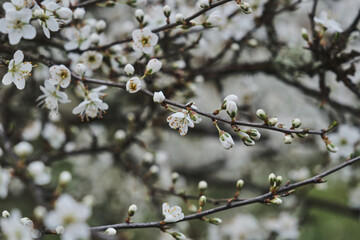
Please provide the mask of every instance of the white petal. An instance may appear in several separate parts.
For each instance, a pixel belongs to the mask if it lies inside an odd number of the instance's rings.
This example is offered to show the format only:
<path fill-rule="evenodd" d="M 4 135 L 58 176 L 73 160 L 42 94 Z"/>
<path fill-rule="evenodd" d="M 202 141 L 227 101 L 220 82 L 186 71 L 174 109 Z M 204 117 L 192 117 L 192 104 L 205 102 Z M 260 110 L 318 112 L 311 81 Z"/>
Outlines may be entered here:
<path fill-rule="evenodd" d="M 3 19 L 0 19 L 0 32 L 5 33 L 3 34 L 7 34 L 8 32 L 8 27 L 7 29 L 8 24 L 7 20 L 5 18 L 1 18 Z"/>
<path fill-rule="evenodd" d="M 14 78 L 12 73 L 10 72 L 9 72 L 5 74 L 2 80 L 2 82 L 4 85 L 8 85 L 12 83 Z"/>
<path fill-rule="evenodd" d="M 59 25 L 57 21 L 56 22 L 55 18 L 51 17 L 52 18 L 49 18 L 46 22 L 48 29 L 54 32 L 58 31 L 59 29 Z"/>
<path fill-rule="evenodd" d="M 14 57 L 15 65 L 17 65 L 23 61 L 24 57 L 24 55 L 22 51 L 21 50 L 17 50 L 14 54 Z"/>
<path fill-rule="evenodd" d="M 15 45 L 19 43 L 21 38 L 22 38 L 22 31 L 20 29 L 16 29 L 18 30 L 15 30 L 9 33 L 8 38 L 9 36 L 9 41 L 11 45 Z"/>
<path fill-rule="evenodd" d="M 16 78 L 14 79 L 14 83 L 19 90 L 20 90 L 24 89 L 25 85 L 25 78 L 19 75 L 20 76 L 15 76 Z"/>
<path fill-rule="evenodd" d="M 42 26 L 45 36 L 50 39 L 50 32 L 48 28 L 46 28 L 44 23 L 43 22 Z"/>
<path fill-rule="evenodd" d="M 20 70 L 23 72 L 30 73 L 32 69 L 32 64 L 28 62 L 24 62 L 26 63 L 22 63 L 20 67 Z"/>
<path fill-rule="evenodd" d="M 31 39 L 35 38 L 36 34 L 36 28 L 29 24 L 25 25 L 24 25 L 22 30 L 23 34 L 23 38 L 26 39 Z"/>

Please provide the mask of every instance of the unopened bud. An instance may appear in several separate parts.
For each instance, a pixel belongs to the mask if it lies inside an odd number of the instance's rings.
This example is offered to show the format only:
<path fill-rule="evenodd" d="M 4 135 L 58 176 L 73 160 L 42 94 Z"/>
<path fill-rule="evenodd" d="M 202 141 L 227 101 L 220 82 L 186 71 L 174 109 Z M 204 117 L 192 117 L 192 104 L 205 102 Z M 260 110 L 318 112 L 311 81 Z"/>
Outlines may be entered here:
<path fill-rule="evenodd" d="M 282 200 L 278 197 L 275 198 L 270 201 L 270 202 L 275 205 L 281 205 L 282 204 Z"/>
<path fill-rule="evenodd" d="M 246 14 L 251 14 L 253 10 L 252 9 L 249 4 L 250 3 L 245 2 L 241 2 L 240 6 L 242 11 Z"/>
<path fill-rule="evenodd" d="M 242 139 L 243 143 L 247 146 L 254 146 L 255 144 L 255 143 L 249 136 L 246 136 L 242 137 Z"/>
<path fill-rule="evenodd" d="M 236 102 L 232 101 L 230 101 L 230 100 L 226 102 L 226 110 L 228 114 L 231 118 L 235 118 L 237 111 L 238 110 Z"/>
<path fill-rule="evenodd" d="M 116 235 L 117 231 L 113 228 L 107 228 L 104 233 L 107 235 L 112 236 Z"/>
<path fill-rule="evenodd" d="M 76 75 L 81 76 L 81 77 L 85 74 L 86 68 L 87 67 L 83 64 L 81 63 L 77 63 L 79 64 L 76 64 L 74 71 Z"/>
<path fill-rule="evenodd" d="M 240 178 L 237 182 L 236 187 L 239 192 L 242 188 L 244 184 L 244 181 L 241 179 Z"/>
<path fill-rule="evenodd" d="M 57 226 L 55 230 L 56 232 L 56 234 L 60 235 L 64 233 L 64 229 L 65 230 L 63 226 Z"/>
<path fill-rule="evenodd" d="M 171 175 L 173 185 L 174 184 L 175 184 L 179 178 L 179 174 L 177 172 L 173 172 Z"/>
<path fill-rule="evenodd" d="M 10 213 L 6 210 L 5 209 L 2 213 L 2 217 L 5 218 L 9 218 L 10 217 Z"/>
<path fill-rule="evenodd" d="M 126 64 L 124 69 L 125 73 L 129 76 L 132 76 L 134 74 L 135 70 L 133 66 L 134 65 L 128 64 Z"/>
<path fill-rule="evenodd" d="M 197 208 L 194 204 L 190 204 L 188 207 L 188 210 L 191 212 L 197 212 L 198 209 Z"/>
<path fill-rule="evenodd" d="M 287 134 L 285 135 L 283 140 L 285 144 L 291 144 L 292 142 L 292 136 L 289 134 Z"/>
<path fill-rule="evenodd" d="M 59 183 L 61 186 L 65 186 L 65 185 L 69 184 L 72 179 L 72 176 L 70 172 L 66 171 L 62 171 L 59 176 Z"/>
<path fill-rule="evenodd" d="M 257 117 L 262 120 L 265 121 L 267 121 L 268 117 L 266 113 L 263 109 L 258 109 L 256 112 Z"/>
<path fill-rule="evenodd" d="M 179 13 L 175 15 L 175 19 L 176 23 L 183 23 L 184 22 L 184 18 L 183 14 Z"/>
<path fill-rule="evenodd" d="M 212 218 L 208 221 L 213 224 L 218 225 L 222 223 L 222 219 L 218 218 Z"/>
<path fill-rule="evenodd" d="M 135 16 L 138 22 L 141 23 L 143 22 L 144 18 L 144 13 L 141 9 L 137 9 L 135 12 Z"/>
<path fill-rule="evenodd" d="M 305 41 L 309 41 L 309 36 L 307 30 L 304 28 L 301 29 L 301 34 L 303 38 Z"/>
<path fill-rule="evenodd" d="M 277 117 L 272 117 L 268 120 L 268 124 L 271 126 L 275 126 L 276 125 L 278 121 Z"/>
<path fill-rule="evenodd" d="M 124 130 L 120 129 L 116 131 L 114 135 L 114 137 L 116 141 L 120 141 L 120 142 L 124 140 L 126 137 L 126 132 Z"/>
<path fill-rule="evenodd" d="M 276 178 L 275 174 L 274 173 L 270 173 L 272 174 L 269 174 L 268 180 L 269 179 L 270 186 L 273 186 L 275 182 Z"/>
<path fill-rule="evenodd" d="M 199 206 L 201 207 L 205 206 L 207 198 L 206 200 L 206 198 L 203 194 L 199 199 Z"/>
<path fill-rule="evenodd" d="M 39 18 L 43 15 L 43 11 L 41 9 L 37 8 L 38 9 L 33 10 L 32 14 L 34 18 Z"/>
<path fill-rule="evenodd" d="M 36 219 L 41 220 L 43 219 L 47 212 L 46 208 L 43 206 L 38 206 L 34 208 L 33 213 Z"/>
<path fill-rule="evenodd" d="M 135 214 L 137 210 L 137 206 L 133 204 L 133 205 L 130 206 L 128 210 L 128 216 L 134 216 L 134 214 Z"/>
<path fill-rule="evenodd" d="M 245 132 L 254 140 L 259 140 L 261 136 L 260 132 L 256 129 L 250 129 Z"/>
<path fill-rule="evenodd" d="M 338 147 L 336 147 L 333 143 L 330 143 L 326 144 L 326 146 L 327 150 L 334 153 L 338 151 Z"/>
<path fill-rule="evenodd" d="M 166 18 L 168 18 L 170 16 L 171 12 L 171 7 L 167 5 L 166 4 L 163 8 L 163 12 Z"/>
<path fill-rule="evenodd" d="M 282 177 L 281 176 L 277 176 L 275 180 L 276 182 L 276 186 L 280 186 L 282 182 Z"/>
<path fill-rule="evenodd" d="M 208 185 L 206 181 L 201 181 L 198 183 L 198 187 L 199 191 L 204 192 L 207 190 Z"/>
<path fill-rule="evenodd" d="M 301 120 L 298 118 L 294 118 L 296 119 L 293 119 L 292 123 L 292 127 L 295 128 L 299 128 L 301 125 Z"/>

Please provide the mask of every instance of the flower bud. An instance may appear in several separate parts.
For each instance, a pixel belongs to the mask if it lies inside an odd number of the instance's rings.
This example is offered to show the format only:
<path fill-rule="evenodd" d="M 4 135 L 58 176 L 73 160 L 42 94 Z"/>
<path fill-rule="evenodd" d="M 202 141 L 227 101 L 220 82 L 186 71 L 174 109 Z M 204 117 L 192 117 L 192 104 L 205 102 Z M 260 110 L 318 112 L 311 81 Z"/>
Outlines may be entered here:
<path fill-rule="evenodd" d="M 133 205 L 130 206 L 128 210 L 128 216 L 134 216 L 134 214 L 135 214 L 137 210 L 137 206 L 133 204 Z"/>
<path fill-rule="evenodd" d="M 90 42 L 93 44 L 98 44 L 100 40 L 100 36 L 96 33 L 92 33 L 90 36 Z"/>
<path fill-rule="evenodd" d="M 275 198 L 270 201 L 270 202 L 275 205 L 281 205 L 282 204 L 282 200 L 278 197 Z"/>
<path fill-rule="evenodd" d="M 176 23 L 183 23 L 184 22 L 184 18 L 183 14 L 179 13 L 175 15 L 175 19 Z"/>
<path fill-rule="evenodd" d="M 93 206 L 95 202 L 95 197 L 93 195 L 89 194 L 87 195 L 85 195 L 82 200 L 82 203 L 87 206 L 89 207 L 93 207 Z"/>
<path fill-rule="evenodd" d="M 160 62 L 158 59 L 154 58 L 155 59 L 151 59 L 146 66 L 145 75 L 150 75 L 154 74 L 160 70 L 162 66 L 161 60 Z"/>
<path fill-rule="evenodd" d="M 276 125 L 278 121 L 277 117 L 272 117 L 268 120 L 268 124 L 271 126 L 275 126 Z"/>
<path fill-rule="evenodd" d="M 287 134 L 285 135 L 283 140 L 285 144 L 291 144 L 292 142 L 292 136 L 289 134 Z"/>
<path fill-rule="evenodd" d="M 170 16 L 171 12 L 171 7 L 167 5 L 166 4 L 163 8 L 163 12 L 166 18 L 168 18 Z"/>
<path fill-rule="evenodd" d="M 209 14 L 211 15 L 207 18 L 205 23 L 206 27 L 214 27 L 219 26 L 222 20 L 222 17 L 217 12 L 213 12 L 215 13 Z"/>
<path fill-rule="evenodd" d="M 83 19 L 86 12 L 84 8 L 76 8 L 73 14 L 74 19 Z"/>
<path fill-rule="evenodd" d="M 331 152 L 336 153 L 338 151 L 338 147 L 336 147 L 333 143 L 329 142 L 331 143 L 327 143 L 326 146 L 327 150 Z"/>
<path fill-rule="evenodd" d="M 158 166 L 156 165 L 152 165 L 149 170 L 149 173 L 153 175 L 157 175 L 158 174 L 160 170 Z"/>
<path fill-rule="evenodd" d="M 123 141 L 126 137 L 126 132 L 124 130 L 120 129 L 116 131 L 114 135 L 115 140 L 118 141 Z"/>
<path fill-rule="evenodd" d="M 210 7 L 210 1 L 208 0 L 199 0 L 199 3 L 200 7 L 205 9 Z"/>
<path fill-rule="evenodd" d="M 34 208 L 33 213 L 36 219 L 41 220 L 43 219 L 47 212 L 46 208 L 43 206 L 38 206 Z"/>
<path fill-rule="evenodd" d="M 226 104 L 226 110 L 228 114 L 231 118 L 235 118 L 238 108 L 237 109 L 237 104 L 233 101 L 227 101 Z"/>
<path fill-rule="evenodd" d="M 6 210 L 5 209 L 2 213 L 2 217 L 5 218 L 9 218 L 10 217 L 10 213 Z"/>
<path fill-rule="evenodd" d="M 79 64 L 76 64 L 74 71 L 76 75 L 81 76 L 81 77 L 85 74 L 86 68 L 87 67 L 83 64 L 81 63 L 77 63 Z"/>
<path fill-rule="evenodd" d="M 308 133 L 296 133 L 297 136 L 301 138 L 305 138 L 308 137 Z M 301 130 L 303 129 L 298 129 Z"/>
<path fill-rule="evenodd" d="M 230 134 L 224 131 L 221 131 L 219 135 L 220 137 L 219 136 L 220 141 L 225 149 L 228 150 L 234 146 L 235 144 Z"/>
<path fill-rule="evenodd" d="M 227 101 L 232 101 L 237 102 L 238 100 L 238 98 L 235 94 L 231 94 L 227 96 L 224 98 L 223 104 L 226 104 Z"/>
<path fill-rule="evenodd" d="M 245 132 L 251 137 L 249 138 L 252 138 L 254 140 L 259 140 L 261 136 L 260 132 L 256 129 L 250 129 Z"/>
<path fill-rule="evenodd" d="M 145 152 L 142 159 L 143 163 L 145 163 L 146 165 L 150 165 L 154 163 L 154 154 L 150 152 L 146 152 L 146 154 Z"/>
<path fill-rule="evenodd" d="M 66 171 L 62 171 L 59 176 L 59 185 L 64 186 L 68 185 L 72 179 L 72 176 L 70 172 Z"/>
<path fill-rule="evenodd" d="M 206 202 L 206 198 L 203 194 L 199 199 L 199 206 L 201 207 L 205 206 Z"/>
<path fill-rule="evenodd" d="M 263 109 L 258 109 L 256 112 L 257 117 L 262 120 L 265 121 L 267 121 L 268 117 L 266 113 Z"/>
<path fill-rule="evenodd" d="M 243 137 L 242 138 L 243 143 L 247 146 L 254 146 L 255 144 L 255 143 L 248 135 Z"/>
<path fill-rule="evenodd" d="M 205 192 L 206 191 L 208 186 L 207 182 L 202 180 L 202 182 L 201 180 L 198 184 L 198 190 L 202 192 Z"/>
<path fill-rule="evenodd" d="M 126 64 L 124 68 L 124 71 L 128 76 L 132 76 L 134 74 L 135 70 L 133 66 L 134 65 L 128 64 Z"/>
<path fill-rule="evenodd" d="M 239 192 L 243 187 L 244 183 L 245 182 L 241 179 L 239 179 L 237 182 L 236 187 Z"/>
<path fill-rule="evenodd" d="M 63 226 L 57 226 L 55 230 L 56 232 L 56 234 L 60 235 L 64 233 L 64 229 L 65 230 Z"/>
<path fill-rule="evenodd" d="M 274 186 L 274 185 L 276 178 L 275 174 L 273 173 L 271 173 L 268 178 L 269 180 L 270 186 Z"/>
<path fill-rule="evenodd" d="M 177 240 L 181 240 L 186 239 L 186 237 L 183 233 L 179 232 L 172 232 L 171 234 L 173 238 Z"/>
<path fill-rule="evenodd" d="M 282 177 L 281 176 L 277 176 L 275 180 L 276 184 L 276 186 L 280 186 L 282 182 Z"/>
<path fill-rule="evenodd" d="M 24 217 L 20 219 L 21 224 L 30 228 L 33 228 L 34 224 L 33 225 L 32 219 L 31 221 L 28 217 Z"/>
<path fill-rule="evenodd" d="M 177 172 L 173 172 L 171 175 L 173 185 L 174 184 L 175 184 L 179 178 L 179 174 Z"/>
<path fill-rule="evenodd" d="M 298 118 L 294 118 L 296 119 L 293 119 L 292 123 L 292 127 L 295 128 L 299 128 L 301 125 L 301 120 Z"/>
<path fill-rule="evenodd" d="M 138 22 L 141 23 L 143 22 L 144 18 L 144 13 L 141 9 L 137 9 L 135 12 L 135 16 Z"/>
<path fill-rule="evenodd" d="M 95 25 L 95 29 L 99 32 L 100 32 L 104 31 L 107 25 L 107 24 L 104 20 L 101 20 L 97 21 Z"/>
<path fill-rule="evenodd" d="M 107 228 L 104 233 L 107 235 L 112 236 L 116 235 L 117 231 L 113 228 Z"/>
<path fill-rule="evenodd" d="M 39 18 L 43 15 L 43 11 L 41 9 L 37 8 L 38 9 L 33 10 L 32 14 L 34 18 Z"/>
<path fill-rule="evenodd" d="M 33 153 L 33 147 L 29 142 L 23 141 L 14 146 L 14 150 L 15 154 L 21 157 L 25 157 Z"/>
<path fill-rule="evenodd" d="M 250 3 L 245 2 L 241 2 L 240 7 L 242 11 L 246 14 L 251 14 L 253 10 L 252 9 L 249 4 Z"/>
<path fill-rule="evenodd" d="M 309 36 L 307 30 L 304 28 L 301 29 L 301 34 L 303 38 L 305 41 L 309 41 Z"/>
<path fill-rule="evenodd" d="M 162 91 L 158 91 L 160 92 L 155 92 L 153 97 L 153 101 L 155 102 L 162 103 L 165 99 L 165 97 Z"/>
<path fill-rule="evenodd" d="M 56 10 L 56 13 L 57 17 L 66 21 L 71 19 L 73 14 L 73 13 L 69 8 L 65 7 L 60 7 L 60 8 Z"/>
<path fill-rule="evenodd" d="M 218 225 L 222 223 L 222 219 L 218 218 L 212 218 L 208 221 L 213 224 Z"/>

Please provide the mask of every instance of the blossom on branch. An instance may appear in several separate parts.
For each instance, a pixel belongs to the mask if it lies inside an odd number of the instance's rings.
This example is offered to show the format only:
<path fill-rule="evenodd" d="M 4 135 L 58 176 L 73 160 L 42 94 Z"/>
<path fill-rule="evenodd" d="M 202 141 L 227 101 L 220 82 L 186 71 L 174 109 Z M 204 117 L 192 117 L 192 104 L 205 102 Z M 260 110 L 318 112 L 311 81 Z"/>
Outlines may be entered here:
<path fill-rule="evenodd" d="M 23 52 L 21 50 L 17 50 L 14 55 L 14 57 L 10 62 L 8 66 L 8 73 L 5 74 L 1 82 L 5 85 L 10 85 L 8 84 L 14 83 L 19 90 L 20 90 L 24 89 L 25 85 L 25 77 L 26 77 L 31 74 L 30 73 L 32 69 L 32 66 L 30 62 L 23 62 L 24 56 Z"/>
<path fill-rule="evenodd" d="M 141 91 L 141 82 L 139 78 L 138 77 L 135 77 L 131 78 L 131 79 L 127 81 L 126 86 L 126 90 L 130 93 L 135 93 L 139 91 L 140 89 Z"/>
<path fill-rule="evenodd" d="M 142 52 L 146 54 L 150 54 L 152 52 L 153 48 L 157 43 L 158 41 L 158 37 L 156 34 L 152 33 L 150 29 L 148 28 L 145 28 L 141 29 L 137 29 L 132 32 L 133 44 L 133 49 L 138 52 Z"/>
<path fill-rule="evenodd" d="M 69 86 L 71 79 L 71 73 L 69 69 L 66 66 L 62 65 L 55 65 L 51 67 L 50 67 L 49 71 L 51 76 L 49 82 L 54 85 L 59 85 L 63 88 L 65 88 Z"/>
<path fill-rule="evenodd" d="M 168 203 L 164 203 L 162 206 L 162 211 L 164 218 L 165 216 L 164 222 L 176 222 L 182 220 L 184 217 L 184 213 L 183 215 L 181 207 L 178 206 L 174 206 L 170 208 L 170 206 Z"/>

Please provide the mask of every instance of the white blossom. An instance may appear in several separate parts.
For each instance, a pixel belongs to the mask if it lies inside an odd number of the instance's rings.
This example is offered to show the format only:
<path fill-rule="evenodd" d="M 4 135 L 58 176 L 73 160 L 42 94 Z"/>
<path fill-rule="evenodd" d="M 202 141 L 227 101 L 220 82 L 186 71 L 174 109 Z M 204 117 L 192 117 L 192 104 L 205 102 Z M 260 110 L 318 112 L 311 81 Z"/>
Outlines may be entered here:
<path fill-rule="evenodd" d="M 28 166 L 27 169 L 30 175 L 33 177 L 35 184 L 40 185 L 45 185 L 49 183 L 50 183 L 51 179 L 50 168 L 46 167 L 44 163 L 41 161 L 33 161 L 35 162 L 31 162 Z"/>
<path fill-rule="evenodd" d="M 129 79 L 126 84 L 126 90 L 131 93 L 135 93 L 140 90 L 141 90 L 141 82 L 139 78 L 138 77 L 134 77 L 130 79 Z"/>
<path fill-rule="evenodd" d="M 181 23 L 184 22 L 184 18 L 185 19 L 183 15 L 184 14 L 178 13 L 175 15 L 175 19 L 177 23 Z"/>
<path fill-rule="evenodd" d="M 83 120 L 84 116 L 88 121 L 90 119 L 88 118 L 102 117 L 102 114 L 105 113 L 108 108 L 108 104 L 104 103 L 100 97 L 99 92 L 93 91 L 85 97 L 84 101 L 83 101 L 76 107 L 72 110 L 72 113 L 76 115 L 77 113 Z"/>
<path fill-rule="evenodd" d="M 36 120 L 32 122 L 31 122 L 26 126 L 21 135 L 23 139 L 29 141 L 37 139 L 40 134 L 42 128 L 42 124 L 40 120 Z"/>
<path fill-rule="evenodd" d="M 66 66 L 62 65 L 54 65 L 50 67 L 49 72 L 51 76 L 49 80 L 50 83 L 54 85 L 56 85 L 60 84 L 61 87 L 64 88 L 68 87 L 70 83 L 71 79 L 71 73 L 69 69 Z"/>
<path fill-rule="evenodd" d="M 84 8 L 76 8 L 73 14 L 75 20 L 76 19 L 83 19 L 86 12 Z"/>
<path fill-rule="evenodd" d="M 107 24 L 104 20 L 101 20 L 97 21 L 95 25 L 95 29 L 99 32 L 103 31 L 106 27 L 107 25 Z"/>
<path fill-rule="evenodd" d="M 286 212 L 283 212 L 279 214 L 278 218 L 270 218 L 266 220 L 265 220 L 264 224 L 265 228 L 278 234 L 278 238 L 281 239 L 285 240 L 292 239 L 298 239 L 300 234 L 299 231 L 298 219 L 290 214 Z"/>
<path fill-rule="evenodd" d="M 220 14 L 216 12 L 212 12 L 214 13 L 211 13 L 209 17 L 206 19 L 206 23 L 205 21 L 206 26 L 210 27 L 214 27 L 218 26 L 222 24 L 222 18 Z"/>
<path fill-rule="evenodd" d="M 104 233 L 107 235 L 112 236 L 116 235 L 117 231 L 113 228 L 110 228 L 106 229 Z"/>
<path fill-rule="evenodd" d="M 158 37 L 156 34 L 152 33 L 150 29 L 145 27 L 146 28 L 141 29 L 137 29 L 132 32 L 133 44 L 133 49 L 138 52 L 142 52 L 146 54 L 150 54 L 152 52 L 153 48 L 157 43 L 158 41 Z"/>
<path fill-rule="evenodd" d="M 210 1 L 208 0 L 199 0 L 198 2 L 200 7 L 203 8 L 209 8 L 210 6 Z"/>
<path fill-rule="evenodd" d="M 57 200 L 55 204 L 55 209 L 47 214 L 44 220 L 45 226 L 54 229 L 60 226 L 64 226 L 64 232 L 61 237 L 62 239 L 67 240 L 75 240 L 80 238 L 83 239 L 88 239 L 90 235 L 90 229 L 86 222 L 91 214 L 91 209 L 87 206 L 74 200 L 73 197 L 67 194 L 62 194 Z"/>
<path fill-rule="evenodd" d="M 7 240 L 20 240 L 18 239 L 25 240 L 32 240 L 32 233 L 30 228 L 25 225 L 21 224 L 21 219 L 22 217 L 20 211 L 16 209 L 12 210 L 9 218 L 1 219 L 0 223 L 2 232 L 5 235 Z"/>
<path fill-rule="evenodd" d="M 84 64 L 80 63 L 79 63 L 75 65 L 75 69 L 74 70 L 75 74 L 77 74 L 77 75 L 82 77 L 82 75 L 83 77 L 86 71 L 86 66 Z"/>
<path fill-rule="evenodd" d="M 31 63 L 27 62 L 23 62 L 24 56 L 22 51 L 21 50 L 17 50 L 14 54 L 14 58 L 10 61 L 8 67 L 8 71 L 4 76 L 2 80 L 3 85 L 8 85 L 12 83 L 14 83 L 16 87 L 20 90 L 24 89 L 25 85 L 25 77 L 27 77 L 30 73 L 32 69 L 32 67 Z"/>
<path fill-rule="evenodd" d="M 66 136 L 64 131 L 62 128 L 55 125 L 51 123 L 46 123 L 43 130 L 42 135 L 48 142 L 52 148 L 57 149 L 61 148 L 66 139 Z"/>
<path fill-rule="evenodd" d="M 72 176 L 70 172 L 68 171 L 62 171 L 59 176 L 59 184 L 62 185 L 66 185 L 70 183 L 72 179 Z"/>
<path fill-rule="evenodd" d="M 70 102 L 66 93 L 59 91 L 55 86 L 50 83 L 50 80 L 45 80 L 44 85 L 45 86 L 40 86 L 40 88 L 43 93 L 43 95 L 39 96 L 36 101 L 40 101 L 40 104 L 43 104 L 46 108 L 50 110 L 50 115 L 54 115 L 58 113 L 58 107 L 59 103 L 66 103 Z"/>
<path fill-rule="evenodd" d="M 83 62 L 86 66 L 88 68 L 92 70 L 98 69 L 102 64 L 103 56 L 101 53 L 94 51 L 87 51 L 83 53 L 81 57 L 83 61 Z"/>
<path fill-rule="evenodd" d="M 5 18 L 0 19 L 0 32 L 5 33 L 3 34 L 8 34 L 9 41 L 11 45 L 15 45 L 20 42 L 21 38 L 28 39 L 33 39 L 36 35 L 36 31 L 34 27 L 29 23 L 32 16 L 32 10 L 25 8 L 18 11 L 14 10 L 10 10 L 6 11 Z"/>
<path fill-rule="evenodd" d="M 184 213 L 183 215 L 181 207 L 178 206 L 174 206 L 170 208 L 170 206 L 168 203 L 164 203 L 162 206 L 162 211 L 164 218 L 165 216 L 164 222 L 176 222 L 182 220 L 184 217 Z"/>
<path fill-rule="evenodd" d="M 179 131 L 180 135 L 184 136 L 187 132 L 189 127 L 193 128 L 195 126 L 194 121 L 190 118 L 190 114 L 185 110 L 180 111 L 182 112 L 177 112 L 171 115 L 167 118 L 167 122 L 168 122 L 170 127 L 174 129 L 179 129 Z"/>
<path fill-rule="evenodd" d="M 165 97 L 162 91 L 158 91 L 160 92 L 154 92 L 153 101 L 155 102 L 162 103 L 165 99 Z"/>
<path fill-rule="evenodd" d="M 331 18 L 330 14 L 326 11 L 322 11 L 320 14 L 320 17 L 314 17 L 314 22 L 321 25 L 325 28 L 326 28 L 326 31 L 330 33 L 343 32 L 343 30 L 338 22 Z"/>
<path fill-rule="evenodd" d="M 63 35 L 68 41 L 69 42 L 66 42 L 64 46 L 65 50 L 73 50 L 78 48 L 81 50 L 85 50 L 89 48 L 91 44 L 90 37 L 92 28 L 88 25 L 84 25 L 81 29 L 77 29 L 73 27 L 66 28 L 61 32 Z"/>

